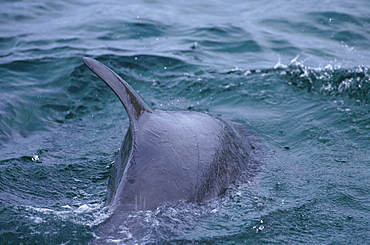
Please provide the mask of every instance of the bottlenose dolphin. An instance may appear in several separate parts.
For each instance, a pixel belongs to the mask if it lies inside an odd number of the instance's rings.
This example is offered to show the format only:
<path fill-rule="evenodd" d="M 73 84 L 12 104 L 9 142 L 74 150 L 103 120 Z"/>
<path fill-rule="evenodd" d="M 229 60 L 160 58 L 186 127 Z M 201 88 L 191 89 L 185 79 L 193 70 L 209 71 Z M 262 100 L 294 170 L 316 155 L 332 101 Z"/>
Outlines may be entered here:
<path fill-rule="evenodd" d="M 132 87 L 113 71 L 101 63 L 91 58 L 83 58 L 86 65 L 110 87 L 121 101 L 128 115 L 130 124 L 121 148 L 113 164 L 109 181 L 107 203 L 108 207 L 116 218 L 110 219 L 119 222 L 119 217 L 123 212 L 139 210 L 153 210 L 163 203 L 182 201 L 202 203 L 223 193 L 230 183 L 236 180 L 237 175 L 247 168 L 251 150 L 251 145 L 247 137 L 231 124 L 208 114 L 194 111 L 169 111 L 150 108 L 146 102 L 134 91 Z"/>

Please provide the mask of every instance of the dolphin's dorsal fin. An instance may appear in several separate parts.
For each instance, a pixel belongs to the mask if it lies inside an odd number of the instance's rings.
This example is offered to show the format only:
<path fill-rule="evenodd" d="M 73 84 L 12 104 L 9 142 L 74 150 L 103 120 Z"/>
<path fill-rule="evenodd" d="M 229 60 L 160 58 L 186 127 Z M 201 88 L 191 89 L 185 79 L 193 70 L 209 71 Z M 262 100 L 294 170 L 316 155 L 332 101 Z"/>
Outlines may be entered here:
<path fill-rule="evenodd" d="M 132 87 L 119 76 L 109 68 L 101 63 L 92 58 L 84 57 L 83 60 L 85 64 L 111 88 L 118 97 L 124 106 L 127 112 L 131 122 L 134 127 L 142 114 L 154 112 L 147 104 L 136 92 Z"/>

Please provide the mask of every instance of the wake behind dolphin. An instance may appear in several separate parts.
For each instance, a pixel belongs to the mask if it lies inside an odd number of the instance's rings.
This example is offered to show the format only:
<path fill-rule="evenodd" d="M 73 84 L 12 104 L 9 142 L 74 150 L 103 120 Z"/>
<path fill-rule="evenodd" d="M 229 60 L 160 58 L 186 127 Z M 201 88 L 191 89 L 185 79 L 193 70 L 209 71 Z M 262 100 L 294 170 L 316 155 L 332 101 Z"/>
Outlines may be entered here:
<path fill-rule="evenodd" d="M 107 221 L 117 223 L 121 214 L 128 211 L 143 210 L 153 210 L 163 203 L 182 201 L 201 203 L 222 194 L 231 182 L 235 181 L 238 174 L 247 168 L 250 156 L 251 146 L 247 137 L 230 124 L 205 113 L 190 111 L 175 111 L 155 110 L 149 107 L 141 97 L 120 77 L 110 69 L 101 63 L 91 58 L 84 58 L 84 63 L 113 90 L 124 106 L 129 117 L 130 125 L 121 148 L 111 170 L 111 175 L 109 180 L 107 204 L 112 213 L 112 218 Z M 120 224 L 109 224 L 112 226 Z"/>

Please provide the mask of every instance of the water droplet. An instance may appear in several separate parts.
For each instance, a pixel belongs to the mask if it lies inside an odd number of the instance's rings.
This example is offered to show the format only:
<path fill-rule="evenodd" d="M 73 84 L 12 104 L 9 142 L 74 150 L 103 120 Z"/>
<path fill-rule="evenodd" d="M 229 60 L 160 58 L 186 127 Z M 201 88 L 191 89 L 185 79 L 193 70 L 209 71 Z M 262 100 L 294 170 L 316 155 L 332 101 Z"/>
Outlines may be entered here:
<path fill-rule="evenodd" d="M 38 155 L 34 155 L 32 158 L 32 161 L 37 162 L 41 161 L 40 160 Z"/>

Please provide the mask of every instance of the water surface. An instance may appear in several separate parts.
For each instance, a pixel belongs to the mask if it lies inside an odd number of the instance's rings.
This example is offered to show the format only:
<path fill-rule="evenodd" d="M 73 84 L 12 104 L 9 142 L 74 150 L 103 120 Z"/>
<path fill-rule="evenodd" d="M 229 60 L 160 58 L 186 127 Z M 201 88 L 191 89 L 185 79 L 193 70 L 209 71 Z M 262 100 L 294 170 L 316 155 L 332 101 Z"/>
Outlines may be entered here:
<path fill-rule="evenodd" d="M 174 207 L 163 206 L 154 212 L 138 212 L 124 220 L 119 242 L 157 244 L 168 242 L 183 244 L 367 244 L 369 235 L 370 215 L 370 158 L 370 120 L 369 116 L 370 78 L 370 3 L 364 0 L 352 2 L 344 1 L 188 1 L 176 3 L 161 1 L 26 1 L 0 2 L 0 239 L 3 244 L 86 244 L 92 237 L 93 230 L 108 215 L 103 209 L 110 166 L 120 146 L 128 125 L 128 118 L 119 101 L 105 84 L 95 77 L 82 63 L 82 56 L 93 57 L 108 65 L 131 84 L 154 109 L 196 110 L 244 123 L 258 134 L 262 150 L 258 172 L 248 180 L 233 184 L 223 197 L 203 206 L 184 204 Z"/>

